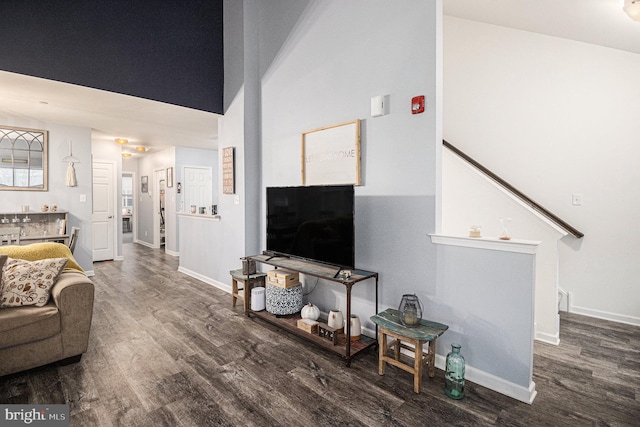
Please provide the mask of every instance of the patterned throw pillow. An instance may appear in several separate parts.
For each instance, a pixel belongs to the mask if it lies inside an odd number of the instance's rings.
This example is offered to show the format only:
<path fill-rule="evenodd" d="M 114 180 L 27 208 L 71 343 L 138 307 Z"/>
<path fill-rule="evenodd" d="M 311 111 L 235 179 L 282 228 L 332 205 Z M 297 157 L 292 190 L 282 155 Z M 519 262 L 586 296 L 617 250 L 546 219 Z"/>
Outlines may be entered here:
<path fill-rule="evenodd" d="M 67 263 L 68 258 L 53 258 L 34 261 L 27 261 L 19 259 L 8 258 L 6 263 L 2 269 L 2 273 L 0 281 L 0 307 L 11 307 L 31 305 L 40 306 L 44 306 L 48 302 L 50 295 L 50 291 L 58 276 Z"/>

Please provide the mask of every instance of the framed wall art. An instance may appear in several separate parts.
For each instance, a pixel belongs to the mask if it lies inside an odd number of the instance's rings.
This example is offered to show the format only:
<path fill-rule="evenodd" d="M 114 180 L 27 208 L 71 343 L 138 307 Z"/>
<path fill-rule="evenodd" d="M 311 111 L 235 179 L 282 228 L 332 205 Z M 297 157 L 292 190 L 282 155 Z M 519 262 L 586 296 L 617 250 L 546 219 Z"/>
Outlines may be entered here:
<path fill-rule="evenodd" d="M 48 191 L 48 175 L 47 171 L 48 163 L 48 131 L 35 129 L 0 126 L 0 190 L 14 191 L 18 190 L 35 191 Z"/>
<path fill-rule="evenodd" d="M 222 149 L 223 158 L 222 162 L 223 172 L 223 194 L 235 194 L 235 152 L 234 147 L 227 147 Z"/>
<path fill-rule="evenodd" d="M 167 178 L 167 187 L 169 188 L 173 187 L 173 167 L 169 167 L 166 172 Z"/>
<path fill-rule="evenodd" d="M 141 192 L 144 193 L 148 193 L 148 176 L 142 176 L 141 179 Z"/>
<path fill-rule="evenodd" d="M 361 185 L 360 144 L 360 120 L 355 120 L 324 127 L 302 133 L 302 185 L 329 185 L 348 184 Z"/>

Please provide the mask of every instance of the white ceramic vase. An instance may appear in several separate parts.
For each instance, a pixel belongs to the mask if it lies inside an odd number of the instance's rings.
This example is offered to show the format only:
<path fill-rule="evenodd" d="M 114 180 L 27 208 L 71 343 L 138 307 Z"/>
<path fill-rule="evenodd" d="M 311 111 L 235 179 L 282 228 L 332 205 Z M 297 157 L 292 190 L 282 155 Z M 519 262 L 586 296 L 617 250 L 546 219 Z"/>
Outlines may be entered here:
<path fill-rule="evenodd" d="M 340 310 L 332 310 L 329 312 L 328 319 L 328 323 L 327 321 L 328 326 L 335 329 L 339 332 L 342 333 L 343 331 L 344 319 L 342 314 Z"/>
<path fill-rule="evenodd" d="M 350 317 L 350 340 L 352 341 L 356 341 L 360 340 L 361 336 L 361 324 L 360 320 L 358 316 L 352 314 Z"/>

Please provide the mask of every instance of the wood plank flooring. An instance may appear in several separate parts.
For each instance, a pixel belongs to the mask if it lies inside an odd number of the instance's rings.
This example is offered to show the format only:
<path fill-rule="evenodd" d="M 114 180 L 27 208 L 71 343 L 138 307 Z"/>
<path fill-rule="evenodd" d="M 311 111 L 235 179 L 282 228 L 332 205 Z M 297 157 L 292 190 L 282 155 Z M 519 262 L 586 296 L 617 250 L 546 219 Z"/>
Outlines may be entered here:
<path fill-rule="evenodd" d="M 0 403 L 70 404 L 72 426 L 474 426 L 638 426 L 640 418 L 640 328 L 576 315 L 562 315 L 560 347 L 535 343 L 534 374 L 538 395 L 530 406 L 469 382 L 465 399 L 456 402 L 443 395 L 444 377 L 439 369 L 432 380 L 425 375 L 420 395 L 413 393 L 412 375 L 390 366 L 383 377 L 377 374 L 377 355 L 373 349 L 358 355 L 348 369 L 341 359 L 257 319 L 247 319 L 242 313 L 242 304 L 232 310 L 229 294 L 177 272 L 177 259 L 134 243 L 124 245 L 125 261 L 95 263 L 96 297 L 90 347 L 79 363 L 66 366 L 51 365 L 0 378 Z"/>

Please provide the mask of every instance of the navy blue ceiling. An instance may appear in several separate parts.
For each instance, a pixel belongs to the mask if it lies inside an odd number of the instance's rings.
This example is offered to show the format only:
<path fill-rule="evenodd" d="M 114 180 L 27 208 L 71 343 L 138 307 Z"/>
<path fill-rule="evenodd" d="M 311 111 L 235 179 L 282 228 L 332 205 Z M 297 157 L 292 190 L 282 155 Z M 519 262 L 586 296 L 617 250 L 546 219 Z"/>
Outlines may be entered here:
<path fill-rule="evenodd" d="M 223 114 L 223 19 L 222 0 L 1 0 L 0 5 L 0 70 L 29 75 L 163 102 L 215 113 Z"/>

